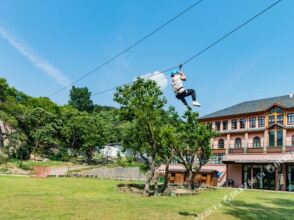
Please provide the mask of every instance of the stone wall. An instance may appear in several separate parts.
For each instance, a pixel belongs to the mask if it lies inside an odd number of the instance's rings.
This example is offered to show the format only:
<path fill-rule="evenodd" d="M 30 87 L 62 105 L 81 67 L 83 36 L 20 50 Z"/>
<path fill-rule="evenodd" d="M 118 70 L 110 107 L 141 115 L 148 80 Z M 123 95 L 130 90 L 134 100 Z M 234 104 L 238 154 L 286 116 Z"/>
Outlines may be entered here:
<path fill-rule="evenodd" d="M 140 171 L 139 167 L 130 167 L 126 168 L 122 167 L 113 168 L 101 167 L 102 168 L 97 168 L 79 173 L 80 176 L 84 176 L 93 177 L 104 179 L 110 179 L 129 180 L 144 181 L 145 179 L 145 175 Z"/>

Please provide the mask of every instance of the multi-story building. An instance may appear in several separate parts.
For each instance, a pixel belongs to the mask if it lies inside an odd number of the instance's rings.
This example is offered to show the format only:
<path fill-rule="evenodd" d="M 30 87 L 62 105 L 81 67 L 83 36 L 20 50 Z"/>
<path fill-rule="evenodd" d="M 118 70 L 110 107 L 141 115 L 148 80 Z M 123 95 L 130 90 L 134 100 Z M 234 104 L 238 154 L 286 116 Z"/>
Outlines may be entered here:
<path fill-rule="evenodd" d="M 207 167 L 214 165 L 218 170 L 222 169 L 227 183 L 237 187 L 243 185 L 249 181 L 254 180 L 254 184 L 249 184 L 249 187 L 260 189 L 281 190 L 294 191 L 294 98 L 292 94 L 290 95 L 244 102 L 199 118 L 202 122 L 211 125 L 220 135 L 212 140 L 212 147 L 214 155 Z"/>

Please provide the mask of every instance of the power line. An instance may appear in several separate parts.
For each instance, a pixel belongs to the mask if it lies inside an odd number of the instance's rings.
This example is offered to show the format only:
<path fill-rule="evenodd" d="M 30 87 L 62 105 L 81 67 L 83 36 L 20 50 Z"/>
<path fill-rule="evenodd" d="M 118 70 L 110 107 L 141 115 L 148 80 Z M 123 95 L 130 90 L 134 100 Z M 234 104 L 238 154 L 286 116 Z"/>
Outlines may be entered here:
<path fill-rule="evenodd" d="M 181 16 L 196 6 L 204 0 L 198 0 L 193 4 L 163 24 L 145 36 L 128 47 L 117 54 L 100 65 L 96 67 L 87 73 L 83 75 L 79 78 L 67 85 L 53 93 L 48 97 L 53 96 L 67 88 L 72 85 L 73 85 L 78 82 L 89 76 L 100 69 L 106 65 L 124 54 L 136 46 L 141 43 L 148 38 L 162 29 Z"/>
<path fill-rule="evenodd" d="M 248 24 L 252 21 L 260 16 L 275 6 L 283 0 L 279 0 L 277 1 L 261 11 L 254 16 L 249 19 L 238 26 L 231 31 L 221 37 L 212 43 L 208 46 L 191 57 L 183 62 L 182 65 L 184 65 L 188 63 L 194 59 L 198 57 L 204 53 L 208 50 L 222 41 Z M 125 83 L 118 86 L 101 91 L 93 94 L 92 96 L 94 96 L 111 91 L 120 87 L 124 85 L 130 84 L 134 81 L 126 83 Z M 178 67 L 179 66 L 175 66 L 161 71 L 158 73 L 146 77 L 142 77 L 145 79 L 158 75 L 162 73 L 167 72 L 174 69 Z"/>

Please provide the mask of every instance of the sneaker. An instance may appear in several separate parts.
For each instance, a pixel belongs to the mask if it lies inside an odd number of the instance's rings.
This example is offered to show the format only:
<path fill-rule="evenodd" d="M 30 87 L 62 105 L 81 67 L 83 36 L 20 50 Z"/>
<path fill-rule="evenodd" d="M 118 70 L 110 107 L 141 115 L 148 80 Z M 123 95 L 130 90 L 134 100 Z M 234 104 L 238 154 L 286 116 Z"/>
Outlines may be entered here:
<path fill-rule="evenodd" d="M 194 101 L 192 102 L 193 106 L 200 107 L 201 105 L 198 101 Z"/>

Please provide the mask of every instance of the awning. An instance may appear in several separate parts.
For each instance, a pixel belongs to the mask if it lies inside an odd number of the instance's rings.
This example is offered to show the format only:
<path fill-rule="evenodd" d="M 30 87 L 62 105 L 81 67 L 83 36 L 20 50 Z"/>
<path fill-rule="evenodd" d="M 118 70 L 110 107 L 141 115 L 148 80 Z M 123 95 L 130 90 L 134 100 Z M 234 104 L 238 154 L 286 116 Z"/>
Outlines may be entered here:
<path fill-rule="evenodd" d="M 283 154 L 265 154 L 267 155 L 259 154 L 252 155 L 248 154 L 240 155 L 241 154 L 235 155 L 226 155 L 224 159 L 223 158 L 223 163 L 294 163 L 294 153 L 285 153 Z"/>

